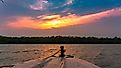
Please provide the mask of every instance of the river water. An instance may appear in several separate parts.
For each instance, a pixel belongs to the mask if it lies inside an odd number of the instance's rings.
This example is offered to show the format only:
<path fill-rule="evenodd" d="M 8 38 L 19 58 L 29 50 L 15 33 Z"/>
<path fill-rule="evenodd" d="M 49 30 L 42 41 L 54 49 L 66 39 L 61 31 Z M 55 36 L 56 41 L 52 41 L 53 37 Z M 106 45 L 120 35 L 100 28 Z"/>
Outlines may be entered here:
<path fill-rule="evenodd" d="M 121 68 L 121 44 L 0 44 L 0 66 L 5 65 L 9 65 L 14 64 L 21 63 L 32 60 L 45 57 L 56 52 L 57 51 L 58 51 L 60 46 L 65 46 L 66 54 L 67 55 L 71 55 L 75 57 L 76 58 L 82 59 L 90 62 L 96 65 L 101 67 L 102 68 Z"/>

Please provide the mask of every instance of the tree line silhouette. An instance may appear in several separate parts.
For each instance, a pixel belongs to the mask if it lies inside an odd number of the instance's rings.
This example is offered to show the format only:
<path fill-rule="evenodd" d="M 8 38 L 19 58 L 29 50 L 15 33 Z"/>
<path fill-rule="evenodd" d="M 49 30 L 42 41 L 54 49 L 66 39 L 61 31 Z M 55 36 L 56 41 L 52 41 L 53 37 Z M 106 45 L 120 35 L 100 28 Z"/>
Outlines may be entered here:
<path fill-rule="evenodd" d="M 103 38 L 91 37 L 84 37 L 70 36 L 52 36 L 48 37 L 50 36 L 46 37 L 23 37 L 25 36 L 19 37 L 12 37 L 0 36 L 0 44 L 121 44 L 121 38 L 116 37 L 112 38 L 108 38 L 107 36 L 107 38 Z"/>

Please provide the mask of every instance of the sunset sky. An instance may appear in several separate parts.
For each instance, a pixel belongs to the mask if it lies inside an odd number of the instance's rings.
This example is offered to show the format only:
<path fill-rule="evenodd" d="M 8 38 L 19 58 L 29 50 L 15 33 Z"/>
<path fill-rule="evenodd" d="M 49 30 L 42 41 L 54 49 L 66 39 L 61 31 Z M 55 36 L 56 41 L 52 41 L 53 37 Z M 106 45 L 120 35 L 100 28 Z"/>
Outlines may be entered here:
<path fill-rule="evenodd" d="M 106 37 L 114 37 L 116 36 L 121 37 L 121 0 L 4 0 L 4 4 L 3 2 L 0 2 L 0 35 L 15 36 L 45 36 L 60 35 L 64 35 L 69 36 L 67 35 L 78 36 L 87 36 Z"/>

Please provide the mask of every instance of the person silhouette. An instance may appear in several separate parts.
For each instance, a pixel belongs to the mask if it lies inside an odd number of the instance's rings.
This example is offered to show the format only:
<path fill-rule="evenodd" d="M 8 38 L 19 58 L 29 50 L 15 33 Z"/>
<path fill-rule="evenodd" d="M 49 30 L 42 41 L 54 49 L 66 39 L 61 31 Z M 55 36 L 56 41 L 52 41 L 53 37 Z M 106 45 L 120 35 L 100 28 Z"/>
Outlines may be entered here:
<path fill-rule="evenodd" d="M 59 57 L 65 57 L 64 51 L 65 53 L 64 46 L 60 46 L 61 55 L 60 53 Z"/>

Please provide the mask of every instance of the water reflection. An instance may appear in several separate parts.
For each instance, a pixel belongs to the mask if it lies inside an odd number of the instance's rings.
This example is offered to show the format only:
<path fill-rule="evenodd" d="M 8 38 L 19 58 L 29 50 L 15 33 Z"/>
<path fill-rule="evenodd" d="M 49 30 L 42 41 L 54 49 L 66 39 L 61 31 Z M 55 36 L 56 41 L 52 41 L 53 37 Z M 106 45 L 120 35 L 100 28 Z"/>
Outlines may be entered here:
<path fill-rule="evenodd" d="M 54 53 L 60 49 L 60 46 L 65 46 L 66 51 L 66 55 L 70 55 L 75 57 L 76 58 L 83 59 L 95 64 L 103 68 L 121 68 L 121 60 L 120 62 L 121 58 L 121 48 L 120 44 L 114 45 L 97 44 L 93 45 L 95 44 L 75 44 L 77 45 L 73 44 L 50 44 L 52 45 L 48 44 L 19 44 L 15 45 L 17 44 L 12 45 L 14 44 L 9 45 L 11 44 L 3 45 L 1 43 L 0 48 L 0 65 L 12 64 L 21 63 L 27 61 L 46 57 Z"/>

